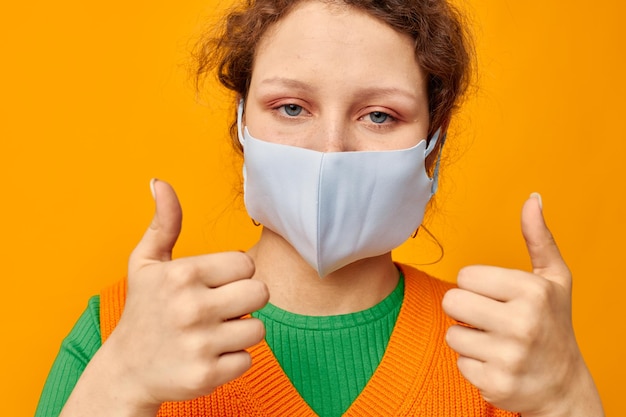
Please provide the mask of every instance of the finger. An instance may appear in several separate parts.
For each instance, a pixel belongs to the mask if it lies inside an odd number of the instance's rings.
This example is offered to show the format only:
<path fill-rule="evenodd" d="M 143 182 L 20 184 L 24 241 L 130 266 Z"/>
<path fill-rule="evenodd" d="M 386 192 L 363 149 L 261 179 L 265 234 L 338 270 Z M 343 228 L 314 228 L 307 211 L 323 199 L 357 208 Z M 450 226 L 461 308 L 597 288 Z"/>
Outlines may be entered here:
<path fill-rule="evenodd" d="M 524 284 L 524 282 L 531 274 L 527 272 L 492 266 L 474 265 L 462 268 L 457 275 L 457 286 L 461 289 L 467 290 L 495 300 L 504 302 L 509 301 L 519 296 L 521 288 Z"/>
<path fill-rule="evenodd" d="M 171 260 L 172 251 L 180 233 L 182 222 L 182 210 L 177 195 L 171 186 L 165 182 L 153 179 L 151 185 L 155 202 L 155 213 L 152 222 L 131 256 L 130 268 L 138 267 L 146 262 L 153 261 L 167 261 Z"/>
<path fill-rule="evenodd" d="M 211 288 L 216 288 L 238 280 L 251 278 L 255 272 L 255 267 L 254 262 L 250 256 L 242 252 L 234 251 L 202 255 L 181 259 L 181 262 L 190 261 L 194 262 L 200 278 L 205 285 Z"/>
<path fill-rule="evenodd" d="M 214 347 L 217 354 L 221 354 L 241 351 L 249 348 L 261 342 L 265 336 L 265 328 L 261 320 L 254 318 L 245 318 L 226 321 L 216 328 L 216 340 L 219 340 L 219 344 Z"/>
<path fill-rule="evenodd" d="M 457 360 L 457 366 L 460 372 L 463 376 L 466 379 L 473 385 L 482 391 L 485 386 L 485 369 L 486 363 L 472 358 L 463 356 L 459 356 Z"/>
<path fill-rule="evenodd" d="M 243 280 L 251 278 L 254 275 L 255 269 L 254 263 L 251 257 L 244 253 L 235 251 L 224 252 L 179 258 L 168 263 L 167 272 L 170 279 L 211 288 L 216 288 L 238 280 Z"/>
<path fill-rule="evenodd" d="M 493 357 L 493 350 L 498 348 L 494 346 L 493 337 L 488 333 L 475 329 L 460 325 L 454 325 L 449 328 L 446 334 L 446 342 L 448 346 L 460 355 L 484 362 Z"/>
<path fill-rule="evenodd" d="M 266 305 L 269 299 L 269 293 L 267 287 L 263 282 L 255 280 L 239 280 L 211 290 L 211 297 L 220 301 L 221 307 L 218 313 L 220 320 L 227 320 L 240 317 L 260 309 Z"/>
<path fill-rule="evenodd" d="M 239 352 L 226 353 L 220 356 L 217 362 L 216 369 L 217 367 L 216 378 L 216 387 L 231 381 L 243 375 L 251 366 L 252 362 L 250 354 L 246 351 L 237 351 Z"/>
<path fill-rule="evenodd" d="M 547 227 L 544 220 L 542 209 L 542 202 L 539 194 L 533 193 L 529 199 L 524 204 L 521 215 L 521 227 L 532 265 L 534 273 L 542 276 L 545 278 L 563 285 L 568 285 L 571 278 L 569 270 L 562 257 L 555 241 L 550 231 Z"/>
<path fill-rule="evenodd" d="M 442 303 L 444 311 L 452 318 L 476 328 L 487 331 L 493 331 L 497 332 L 507 330 L 502 328 L 505 323 L 501 318 L 506 317 L 506 308 L 504 304 L 490 298 L 472 292 L 457 288 L 453 288 L 445 293 Z"/>

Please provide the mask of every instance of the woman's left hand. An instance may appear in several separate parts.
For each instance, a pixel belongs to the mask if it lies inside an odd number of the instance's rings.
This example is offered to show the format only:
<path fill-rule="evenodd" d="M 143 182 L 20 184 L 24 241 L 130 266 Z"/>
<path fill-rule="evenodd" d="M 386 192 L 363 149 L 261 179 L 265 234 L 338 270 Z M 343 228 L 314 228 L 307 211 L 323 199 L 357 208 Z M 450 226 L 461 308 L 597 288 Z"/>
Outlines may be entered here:
<path fill-rule="evenodd" d="M 533 269 L 532 273 L 489 266 L 468 266 L 458 273 L 458 287 L 449 291 L 444 297 L 443 306 L 446 313 L 461 324 L 449 328 L 446 338 L 448 345 L 459 354 L 458 367 L 465 378 L 479 389 L 485 400 L 499 408 L 522 413 L 523 417 L 566 416 L 603 416 L 602 404 L 594 383 L 577 345 L 572 324 L 572 277 L 549 230 L 544 222 L 540 197 L 536 194 L 526 201 L 522 210 L 521 225 Z"/>

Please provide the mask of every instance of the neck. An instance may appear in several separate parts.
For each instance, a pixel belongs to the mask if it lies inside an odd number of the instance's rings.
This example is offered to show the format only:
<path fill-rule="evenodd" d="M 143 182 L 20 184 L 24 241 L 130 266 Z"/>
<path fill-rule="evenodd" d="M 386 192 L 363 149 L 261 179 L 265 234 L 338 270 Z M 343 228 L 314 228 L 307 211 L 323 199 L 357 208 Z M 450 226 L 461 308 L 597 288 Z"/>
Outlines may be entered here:
<path fill-rule="evenodd" d="M 399 273 L 392 261 L 390 253 L 357 261 L 336 271 L 321 279 L 316 271 L 304 261 L 291 245 L 280 236 L 264 227 L 259 242 L 247 252 L 255 260 L 256 270 L 254 278 L 265 282 L 269 289 L 271 303 L 280 308 L 294 313 L 315 316 L 345 314 L 363 310 L 374 306 L 392 292 L 398 283 Z"/>

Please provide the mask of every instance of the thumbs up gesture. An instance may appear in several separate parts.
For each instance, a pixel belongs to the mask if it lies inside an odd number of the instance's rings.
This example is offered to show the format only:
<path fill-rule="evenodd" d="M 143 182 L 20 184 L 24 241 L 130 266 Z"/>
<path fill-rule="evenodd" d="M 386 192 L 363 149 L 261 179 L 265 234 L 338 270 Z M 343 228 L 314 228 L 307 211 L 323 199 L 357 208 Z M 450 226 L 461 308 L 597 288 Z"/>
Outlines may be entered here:
<path fill-rule="evenodd" d="M 573 329 L 571 316 L 572 276 L 555 242 L 544 221 L 540 195 L 533 194 L 522 207 L 521 226 L 533 270 L 529 272 L 480 265 L 464 267 L 457 276 L 458 287 L 447 292 L 443 300 L 443 307 L 446 313 L 461 324 L 449 328 L 446 338 L 448 345 L 459 354 L 458 367 L 465 378 L 479 389 L 485 400 L 499 408 L 522 413 L 523 417 L 538 416 L 603 416 L 602 406 L 595 386 L 577 345 Z"/>
<path fill-rule="evenodd" d="M 123 381 L 123 390 L 118 387 L 118 392 L 135 409 L 156 409 L 164 401 L 185 400 L 208 394 L 217 387 L 243 374 L 251 365 L 250 356 L 244 349 L 257 344 L 264 336 L 264 327 L 258 319 L 237 319 L 264 306 L 268 300 L 268 289 L 259 281 L 250 279 L 255 271 L 253 260 L 242 252 L 211 254 L 172 260 L 172 250 L 181 230 L 182 212 L 177 196 L 169 184 L 154 180 L 152 184 L 156 205 L 156 212 L 152 223 L 130 257 L 128 276 L 128 294 L 124 312 L 118 325 L 101 350 L 109 359 L 107 363 L 116 370 L 108 375 Z"/>

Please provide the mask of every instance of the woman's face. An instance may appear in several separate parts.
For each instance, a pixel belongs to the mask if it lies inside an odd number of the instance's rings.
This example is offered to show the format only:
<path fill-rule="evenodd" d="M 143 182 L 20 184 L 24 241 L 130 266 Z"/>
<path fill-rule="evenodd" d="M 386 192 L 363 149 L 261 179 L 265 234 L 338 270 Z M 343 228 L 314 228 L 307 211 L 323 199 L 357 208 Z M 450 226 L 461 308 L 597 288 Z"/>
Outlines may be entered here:
<path fill-rule="evenodd" d="M 401 149 L 411 147 L 426 137 L 429 125 L 429 116 L 425 76 L 415 59 L 412 39 L 358 9 L 315 1 L 304 1 L 267 31 L 258 45 L 249 92 L 246 102 L 244 121 L 253 137 L 263 140 L 326 152 Z"/>

